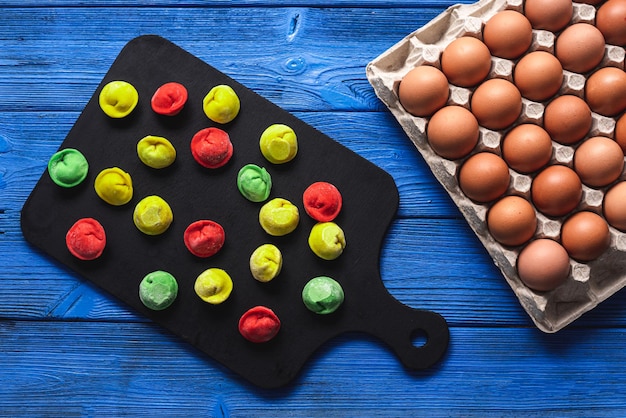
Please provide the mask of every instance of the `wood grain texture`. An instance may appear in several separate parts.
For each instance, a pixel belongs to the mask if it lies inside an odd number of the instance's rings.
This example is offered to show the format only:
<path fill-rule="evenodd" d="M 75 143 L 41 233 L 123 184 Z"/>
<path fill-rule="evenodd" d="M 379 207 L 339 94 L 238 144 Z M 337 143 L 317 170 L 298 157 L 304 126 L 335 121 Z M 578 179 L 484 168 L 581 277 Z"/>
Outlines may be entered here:
<path fill-rule="evenodd" d="M 2 60 L 8 72 L 0 88 L 14 93 L 0 104 L 0 109 L 65 110 L 72 109 L 79 111 L 119 51 L 129 39 L 144 34 L 157 34 L 165 37 L 289 111 L 306 110 L 383 110 L 363 74 L 367 63 L 394 43 L 437 15 L 442 8 L 373 9 L 369 8 L 346 9 L 336 8 L 228 8 L 222 9 L 188 8 L 161 9 L 155 8 L 96 8 L 28 8 L 5 9 L 0 17 L 0 24 L 11 36 L 3 42 Z M 58 48 L 57 38 L 71 32 L 73 37 L 64 40 L 64 48 Z M 102 16 L 112 23 L 111 27 L 103 24 Z M 87 45 L 99 45 L 93 49 Z"/>
<path fill-rule="evenodd" d="M 291 386 L 271 391 L 257 389 L 152 324 L 66 322 L 25 322 L 3 321 L 0 325 L 0 336 L 3 342 L 3 366 L 0 375 L 6 379 L 13 375 L 12 384 L 0 386 L 3 415 L 45 415 L 53 411 L 69 415 L 109 416 L 151 414 L 179 416 L 229 416 L 236 417 L 285 415 L 299 417 L 322 416 L 412 416 L 417 410 L 428 416 L 535 416 L 557 415 L 598 416 L 619 415 L 626 412 L 620 395 L 623 373 L 614 367 L 614 362 L 623 363 L 626 358 L 619 342 L 625 335 L 621 329 L 585 329 L 567 330 L 560 336 L 540 334 L 536 329 L 479 328 L 451 328 L 452 341 L 446 360 L 433 371 L 409 373 L 401 367 L 390 352 L 376 340 L 357 334 L 336 338 L 320 349 Z M 615 353 L 610 362 L 596 345 L 599 340 L 606 341 L 602 348 Z M 589 368 L 602 378 L 589 387 L 582 384 L 589 381 Z M 533 358 L 533 367 L 528 367 L 528 358 Z M 362 366 L 355 368 L 355 357 Z M 77 347 L 72 339 L 81 339 Z"/>
<path fill-rule="evenodd" d="M 0 3 L 0 308 L 0 416 L 321 416 L 626 416 L 626 377 L 623 346 L 626 342 L 626 291 L 621 291 L 555 336 L 541 333 L 532 324 L 490 258 L 392 116 L 377 99 L 364 74 L 368 62 L 452 4 L 448 1 L 339 0 L 332 2 L 293 0 L 279 5 L 265 0 L 233 1 L 188 1 L 61 0 L 25 1 L 5 0 Z M 29 246 L 23 239 L 19 223 L 21 207 L 45 168 L 49 156 L 56 151 L 121 48 L 132 38 L 149 33 L 164 36 L 392 174 L 400 193 L 400 209 L 385 239 L 380 260 L 381 275 L 389 292 L 404 304 L 441 313 L 451 325 L 451 344 L 445 359 L 430 372 L 408 373 L 386 347 L 368 336 L 355 334 L 339 336 L 316 353 L 293 385 L 274 391 L 259 390 Z"/>

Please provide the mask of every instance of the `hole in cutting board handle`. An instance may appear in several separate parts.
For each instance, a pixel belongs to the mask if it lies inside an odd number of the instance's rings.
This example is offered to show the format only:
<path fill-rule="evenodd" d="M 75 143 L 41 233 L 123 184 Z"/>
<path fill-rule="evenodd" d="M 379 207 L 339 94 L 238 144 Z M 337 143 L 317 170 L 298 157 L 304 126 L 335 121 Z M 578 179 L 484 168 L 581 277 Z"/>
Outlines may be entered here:
<path fill-rule="evenodd" d="M 449 331 L 447 323 L 442 316 L 434 312 L 423 310 L 416 310 L 412 309 L 411 315 L 413 319 L 404 323 L 412 327 L 404 334 L 406 339 L 404 344 L 400 347 L 396 347 L 395 349 L 402 363 L 407 367 L 413 369 L 424 369 L 430 367 L 440 360 L 447 350 L 449 339 Z"/>
<path fill-rule="evenodd" d="M 411 334 L 411 342 L 414 347 L 419 348 L 423 347 L 428 341 L 428 337 L 426 333 L 421 329 L 420 329 L 413 331 Z"/>
<path fill-rule="evenodd" d="M 377 327 L 376 334 L 391 347 L 405 367 L 412 369 L 426 369 L 432 366 L 440 360 L 446 352 L 449 341 L 449 331 L 447 323 L 441 315 L 430 311 L 411 308 L 398 302 L 394 307 L 387 310 L 385 317 L 392 320 L 386 322 L 386 326 Z"/>

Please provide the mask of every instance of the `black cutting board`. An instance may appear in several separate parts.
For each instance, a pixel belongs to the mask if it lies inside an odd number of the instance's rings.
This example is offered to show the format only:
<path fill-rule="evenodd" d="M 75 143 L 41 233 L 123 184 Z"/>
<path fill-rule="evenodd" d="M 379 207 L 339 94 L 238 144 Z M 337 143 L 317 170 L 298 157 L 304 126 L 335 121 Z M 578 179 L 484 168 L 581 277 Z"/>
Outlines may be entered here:
<path fill-rule="evenodd" d="M 258 386 L 269 388 L 285 385 L 295 377 L 309 356 L 330 338 L 349 331 L 364 331 L 385 341 L 408 369 L 428 368 L 440 359 L 447 347 L 449 334 L 445 320 L 437 313 L 409 308 L 395 300 L 382 285 L 378 260 L 384 235 L 396 212 L 399 198 L 395 183 L 387 173 L 275 105 L 165 39 L 155 36 L 142 36 L 129 42 L 122 50 L 59 149 L 76 148 L 85 155 L 90 165 L 88 177 L 80 186 L 68 190 L 55 185 L 45 171 L 22 209 L 22 230 L 27 241 Z M 343 194 L 343 208 L 335 222 L 344 230 L 348 246 L 339 258 L 330 262 L 316 257 L 307 245 L 308 234 L 315 223 L 305 212 L 301 202 L 304 189 L 317 180 L 333 183 Z M 246 201 L 235 186 L 238 169 L 251 162 L 266 168 L 273 178 L 271 197 L 287 198 L 300 209 L 300 224 L 294 232 L 282 237 L 273 237 L 264 232 L 257 219 L 261 203 Z M 191 157 L 190 140 L 197 131 L 215 125 L 230 134 L 235 153 L 227 165 L 217 170 L 204 169 Z M 65 233 L 78 218 L 95 217 L 105 228 L 108 243 L 102 256 L 93 262 L 74 259 L 65 246 Z M 301 290 L 308 280 L 321 274 L 332 277 L 343 285 L 346 300 L 336 313 L 323 316 L 308 311 L 301 299 Z M 145 308 L 138 297 L 138 285 L 147 272 L 164 269 L 175 276 L 179 284 L 179 296 L 172 306 L 158 313 Z M 162 197 L 171 205 L 175 220 L 163 236 L 146 236 L 133 225 L 132 213 L 137 201 L 153 193 Z M 193 256 L 183 244 L 183 232 L 191 222 L 206 218 L 221 223 L 226 233 L 226 243 L 218 255 L 205 259 Z M 291 126 L 298 136 L 299 151 L 295 159 L 281 166 L 268 163 L 259 151 L 259 137 L 264 129 L 275 122 Z M 238 319 L 247 309 L 261 304 L 275 311 L 282 323 L 280 333 L 268 343 L 256 344 L 245 340 L 238 332 Z M 134 198 L 125 206 L 113 207 L 97 197 L 93 187 L 94 178 L 102 169 L 117 166 L 130 173 L 134 188 Z M 141 97 L 135 110 L 124 119 L 107 118 L 98 105 L 98 96 L 103 86 L 114 79 L 132 83 Z M 202 112 L 202 99 L 212 87 L 219 84 L 231 85 L 241 100 L 240 116 L 224 126 L 212 122 Z M 228 301 L 216 306 L 205 303 L 194 292 L 193 285 L 199 273 L 212 266 L 226 270 L 233 279 L 234 289 Z M 157 171 L 142 164 L 136 153 L 136 142 L 148 134 L 167 137 L 178 151 L 174 165 Z M 255 281 L 250 274 L 248 261 L 253 249 L 264 243 L 275 243 L 283 252 L 284 262 L 281 274 L 268 284 Z M 190 94 L 183 112 L 173 117 L 158 115 L 150 107 L 150 97 L 161 84 L 173 81 L 183 84 Z M 427 341 L 419 346 L 412 344 L 418 334 Z"/>

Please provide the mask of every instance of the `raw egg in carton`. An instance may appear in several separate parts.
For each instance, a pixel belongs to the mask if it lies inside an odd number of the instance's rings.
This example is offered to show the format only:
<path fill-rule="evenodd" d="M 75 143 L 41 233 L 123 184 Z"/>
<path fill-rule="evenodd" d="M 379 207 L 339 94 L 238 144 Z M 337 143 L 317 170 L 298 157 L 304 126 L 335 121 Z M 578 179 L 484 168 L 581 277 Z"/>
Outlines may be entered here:
<path fill-rule="evenodd" d="M 626 226 L 626 210 L 612 202 L 626 199 L 626 176 L 624 172 L 624 156 L 626 129 L 626 95 L 605 105 L 592 102 L 591 84 L 626 90 L 624 41 L 621 45 L 607 44 L 595 24 L 599 6 L 584 3 L 554 2 L 571 8 L 571 20 L 559 23 L 553 17 L 542 23 L 548 13 L 531 14 L 540 1 L 506 0 L 485 0 L 469 5 L 455 5 L 393 46 L 367 66 L 367 76 L 377 95 L 391 111 L 428 164 L 433 173 L 449 194 L 489 253 L 536 326 L 544 332 L 557 332 L 626 285 Z M 602 40 L 582 60 L 568 55 L 568 37 L 572 42 Z M 590 76 L 605 67 L 610 74 L 605 81 L 589 83 Z M 421 98 L 400 87 L 402 82 L 419 87 Z M 516 36 L 498 36 L 498 19 L 490 20 L 498 14 L 502 33 Z M 508 21 L 502 16 L 516 18 L 525 13 L 527 19 Z"/>

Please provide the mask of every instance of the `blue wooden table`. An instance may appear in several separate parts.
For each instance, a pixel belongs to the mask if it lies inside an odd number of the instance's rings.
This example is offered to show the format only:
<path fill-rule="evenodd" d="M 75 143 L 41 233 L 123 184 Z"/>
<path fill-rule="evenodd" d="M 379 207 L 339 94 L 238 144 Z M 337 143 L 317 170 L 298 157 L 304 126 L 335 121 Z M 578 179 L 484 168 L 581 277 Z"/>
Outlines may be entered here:
<path fill-rule="evenodd" d="M 117 416 L 121 415 L 176 416 L 549 416 L 626 416 L 626 293 L 621 291 L 557 334 L 544 334 L 533 325 L 493 262 L 390 113 L 382 106 L 364 75 L 367 63 L 453 4 L 446 0 L 402 1 L 380 0 L 291 1 L 281 5 L 265 0 L 236 1 L 156 0 L 133 3 L 120 0 L 82 2 L 77 0 L 2 0 L 0 12 L 0 416 Z M 386 346 L 368 335 L 346 334 L 324 345 L 289 386 L 273 390 L 261 390 L 115 300 L 26 243 L 20 229 L 20 211 L 28 195 L 122 47 L 133 37 L 153 33 L 167 38 L 318 129 L 390 173 L 398 186 L 401 205 L 384 241 L 380 263 L 382 281 L 393 296 L 411 307 L 433 310 L 444 316 L 450 325 L 451 342 L 446 356 L 433 369 L 417 372 L 406 371 Z"/>

